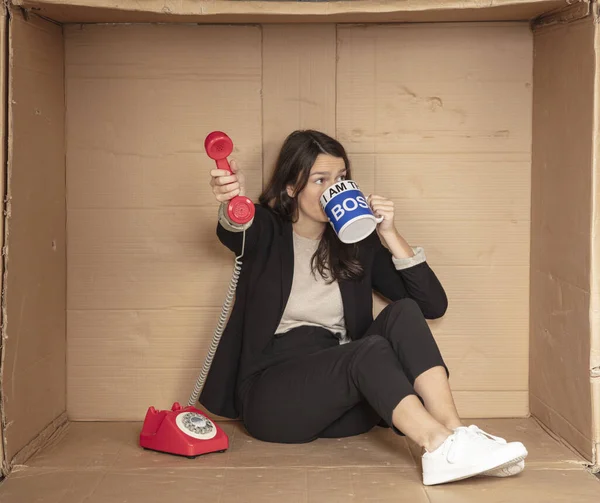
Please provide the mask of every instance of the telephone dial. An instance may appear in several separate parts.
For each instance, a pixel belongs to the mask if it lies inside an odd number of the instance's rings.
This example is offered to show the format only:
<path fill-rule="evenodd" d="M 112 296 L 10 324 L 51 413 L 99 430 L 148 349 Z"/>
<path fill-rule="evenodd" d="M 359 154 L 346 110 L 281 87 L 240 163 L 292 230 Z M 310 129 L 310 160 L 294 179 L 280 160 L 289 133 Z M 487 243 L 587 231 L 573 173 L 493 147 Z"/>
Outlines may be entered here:
<path fill-rule="evenodd" d="M 218 322 L 202 369 L 198 377 L 192 393 L 185 408 L 176 401 L 170 410 L 157 410 L 151 406 L 147 411 L 140 435 L 140 446 L 145 449 L 194 458 L 200 455 L 215 452 L 223 452 L 229 448 L 229 439 L 222 429 L 195 407 L 222 335 L 235 293 L 241 269 L 241 260 L 244 254 L 245 234 L 244 230 L 241 254 L 235 258 L 234 270 Z M 220 131 L 214 131 L 207 136 L 204 144 L 207 155 L 216 162 L 218 168 L 232 172 L 227 158 L 233 150 L 233 143 L 227 135 Z M 227 211 L 229 217 L 234 223 L 243 224 L 249 222 L 254 216 L 255 210 L 254 205 L 250 199 L 244 196 L 238 195 L 229 201 Z"/>

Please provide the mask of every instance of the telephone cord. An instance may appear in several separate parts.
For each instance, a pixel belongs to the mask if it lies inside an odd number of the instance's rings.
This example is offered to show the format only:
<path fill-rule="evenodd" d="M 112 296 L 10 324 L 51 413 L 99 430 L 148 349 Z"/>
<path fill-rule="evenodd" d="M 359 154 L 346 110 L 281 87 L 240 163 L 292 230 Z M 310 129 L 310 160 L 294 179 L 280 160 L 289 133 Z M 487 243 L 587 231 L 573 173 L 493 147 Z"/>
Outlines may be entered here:
<path fill-rule="evenodd" d="M 242 247 L 241 254 L 235 258 L 234 270 L 232 276 L 219 319 L 202 369 L 198 377 L 192 393 L 188 402 L 188 406 L 194 406 L 198 400 L 202 388 L 204 384 L 212 363 L 215 354 L 226 325 L 227 320 L 236 291 L 237 285 L 241 271 L 242 259 L 244 254 L 246 231 L 244 229 L 242 239 Z"/>

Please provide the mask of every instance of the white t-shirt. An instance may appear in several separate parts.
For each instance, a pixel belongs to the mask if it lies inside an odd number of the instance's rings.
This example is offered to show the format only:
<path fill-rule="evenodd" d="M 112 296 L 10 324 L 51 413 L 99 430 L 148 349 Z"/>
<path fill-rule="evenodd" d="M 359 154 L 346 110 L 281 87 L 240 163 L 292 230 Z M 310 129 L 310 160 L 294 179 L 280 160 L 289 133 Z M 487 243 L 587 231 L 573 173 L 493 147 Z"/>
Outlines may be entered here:
<path fill-rule="evenodd" d="M 318 247 L 319 241 L 300 236 L 294 232 L 293 236 L 294 252 L 294 271 L 291 292 L 279 325 L 275 333 L 280 334 L 302 325 L 320 326 L 340 335 L 341 339 L 345 341 L 346 331 L 341 293 L 338 282 L 327 283 L 318 272 L 313 273 L 311 269 L 311 259 Z"/>

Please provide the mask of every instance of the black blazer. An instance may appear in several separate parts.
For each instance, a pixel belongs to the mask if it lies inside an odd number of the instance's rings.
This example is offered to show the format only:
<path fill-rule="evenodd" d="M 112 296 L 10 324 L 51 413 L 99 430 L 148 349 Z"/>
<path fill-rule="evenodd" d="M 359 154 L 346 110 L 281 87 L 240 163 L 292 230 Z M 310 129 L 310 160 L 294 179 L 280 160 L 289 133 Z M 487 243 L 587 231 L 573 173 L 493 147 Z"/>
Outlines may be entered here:
<path fill-rule="evenodd" d="M 239 382 L 257 370 L 256 362 L 273 337 L 278 326 L 291 291 L 294 265 L 292 223 L 284 221 L 267 207 L 257 205 L 253 223 L 246 231 L 246 239 L 241 273 L 231 314 L 217 349 L 199 401 L 212 413 L 234 419 L 240 416 L 236 393 Z M 407 297 L 415 300 L 427 319 L 442 317 L 447 308 L 447 296 L 437 277 L 426 262 L 398 271 L 393 264 L 391 254 L 382 244 L 375 231 L 359 244 L 359 259 L 364 268 L 364 277 L 359 281 L 339 281 L 348 336 L 352 341 L 361 338 L 373 321 L 373 289 L 392 302 Z M 222 243 L 237 255 L 241 253 L 243 232 L 229 232 L 217 223 L 217 236 Z"/>

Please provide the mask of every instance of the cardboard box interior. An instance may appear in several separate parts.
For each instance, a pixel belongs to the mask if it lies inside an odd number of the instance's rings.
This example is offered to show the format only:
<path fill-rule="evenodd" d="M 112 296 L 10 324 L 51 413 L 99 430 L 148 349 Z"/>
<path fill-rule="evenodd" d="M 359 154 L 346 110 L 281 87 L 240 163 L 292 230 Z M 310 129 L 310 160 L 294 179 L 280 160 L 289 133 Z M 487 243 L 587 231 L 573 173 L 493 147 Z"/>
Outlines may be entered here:
<path fill-rule="evenodd" d="M 531 413 L 594 465 L 600 440 L 600 371 L 597 168 L 598 132 L 598 40 L 595 5 L 581 2 L 557 14 L 553 11 L 570 1 L 506 1 L 466 8 L 464 2 L 338 2 L 315 4 L 276 2 L 176 2 L 165 13 L 164 2 L 123 2 L 108 7 L 92 0 L 19 2 L 2 25 L 4 85 L 7 96 L 3 133 L 7 147 L 5 193 L 2 367 L 2 420 L 5 474 L 16 460 L 25 459 L 66 421 L 140 420 L 150 404 L 162 408 L 187 400 L 210 341 L 234 262 L 215 237 L 216 207 L 207 181 L 211 162 L 203 151 L 203 138 L 214 129 L 228 132 L 246 172 L 249 196 L 256 201 L 283 138 L 295 128 L 315 128 L 338 137 L 349 151 L 356 180 L 366 192 L 376 192 L 396 201 L 398 227 L 410 243 L 424 245 L 430 262 L 448 291 L 451 306 L 446 317 L 431 324 L 452 373 L 451 383 L 463 417 L 525 417 Z M 358 21 L 429 21 L 423 24 L 344 24 Z M 135 22 L 174 21 L 166 24 L 139 24 Z"/>

